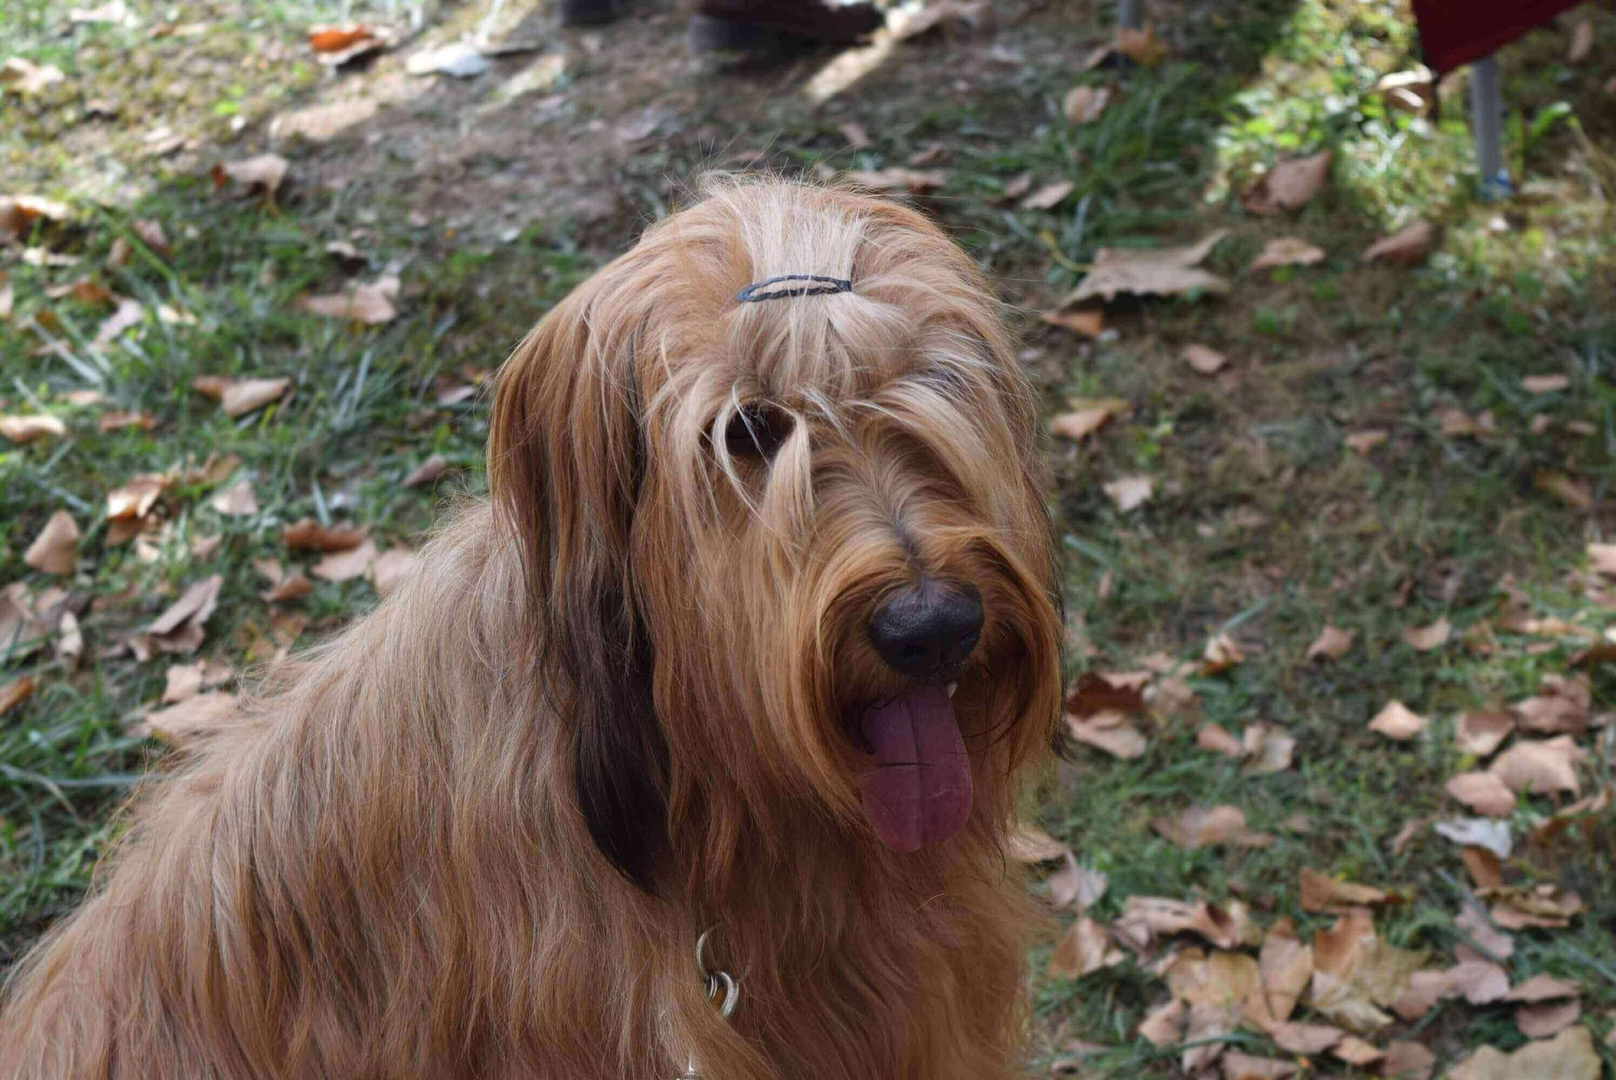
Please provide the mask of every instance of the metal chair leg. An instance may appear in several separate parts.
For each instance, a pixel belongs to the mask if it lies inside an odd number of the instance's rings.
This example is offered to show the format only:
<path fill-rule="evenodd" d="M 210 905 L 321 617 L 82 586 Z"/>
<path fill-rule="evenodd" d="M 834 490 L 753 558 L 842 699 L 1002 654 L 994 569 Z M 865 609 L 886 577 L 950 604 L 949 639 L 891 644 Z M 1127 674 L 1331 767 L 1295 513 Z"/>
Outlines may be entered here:
<path fill-rule="evenodd" d="M 1481 180 L 1481 197 L 1488 201 L 1504 198 L 1511 192 L 1511 182 L 1502 157 L 1502 116 L 1503 110 L 1496 57 L 1490 55 L 1471 64 L 1471 88 L 1472 122 L 1478 168 Z"/>

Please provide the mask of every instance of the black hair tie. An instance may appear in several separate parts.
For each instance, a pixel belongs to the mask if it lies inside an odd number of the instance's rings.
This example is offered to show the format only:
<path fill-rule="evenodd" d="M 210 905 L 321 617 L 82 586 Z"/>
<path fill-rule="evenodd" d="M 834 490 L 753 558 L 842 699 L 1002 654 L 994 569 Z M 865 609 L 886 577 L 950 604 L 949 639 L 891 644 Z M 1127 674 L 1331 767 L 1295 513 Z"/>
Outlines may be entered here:
<path fill-rule="evenodd" d="M 850 280 L 811 274 L 789 274 L 771 278 L 750 284 L 736 294 L 736 300 L 741 303 L 758 302 L 775 299 L 809 295 L 827 295 L 852 292 L 852 284 Z M 803 283 L 794 285 L 784 284 L 793 282 Z"/>

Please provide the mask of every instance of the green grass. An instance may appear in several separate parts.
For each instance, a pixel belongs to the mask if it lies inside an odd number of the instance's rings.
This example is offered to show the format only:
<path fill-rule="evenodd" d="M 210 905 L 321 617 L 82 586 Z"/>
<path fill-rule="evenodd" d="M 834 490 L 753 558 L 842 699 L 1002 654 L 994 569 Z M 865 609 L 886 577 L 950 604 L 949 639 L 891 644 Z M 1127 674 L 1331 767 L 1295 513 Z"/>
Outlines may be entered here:
<path fill-rule="evenodd" d="M 1157 8 L 1171 54 L 1160 68 L 1074 75 L 1060 66 L 1021 64 L 965 94 L 939 92 L 913 69 L 874 74 L 855 96 L 815 113 L 783 96 L 738 117 L 715 97 L 681 134 L 634 157 L 613 179 L 643 218 L 659 216 L 713 152 L 700 133 L 717 126 L 733 146 L 769 146 L 769 163 L 784 170 L 897 166 L 936 140 L 948 147 L 949 185 L 928 204 L 1022 307 L 1027 362 L 1053 412 L 1070 396 L 1127 398 L 1133 409 L 1083 446 L 1056 442 L 1051 452 L 1076 668 L 1129 669 L 1153 651 L 1197 661 L 1206 639 L 1227 628 L 1248 658 L 1220 675 L 1189 679 L 1198 701 L 1189 714 L 1144 718 L 1150 749 L 1133 763 L 1075 748 L 1039 803 L 1038 820 L 1112 881 L 1096 915 L 1114 917 L 1131 894 L 1247 901 L 1262 925 L 1289 916 L 1305 934 L 1330 922 L 1298 907 L 1300 868 L 1400 889 L 1409 900 L 1376 917 L 1387 941 L 1451 955 L 1464 875 L 1457 847 L 1426 830 L 1400 854 L 1386 843 L 1412 818 L 1455 815 L 1442 783 L 1471 767 L 1450 737 L 1457 712 L 1519 699 L 1567 668 L 1579 642 L 1494 631 L 1491 653 L 1469 647 L 1464 634 L 1495 626 L 1512 589 L 1538 617 L 1559 617 L 1599 635 L 1616 619 L 1575 582 L 1585 543 L 1616 532 L 1616 234 L 1611 214 L 1616 106 L 1597 64 L 1565 65 L 1563 35 L 1549 29 L 1503 53 L 1510 161 L 1525 195 L 1499 207 L 1474 203 L 1462 75 L 1443 87 L 1441 121 L 1386 111 L 1372 90 L 1378 76 L 1411 63 L 1413 32 L 1386 0 L 1266 0 L 1214 11 Z M 304 516 L 365 523 L 382 542 L 415 543 L 453 492 L 480 490 L 484 402 L 437 406 L 434 379 L 495 365 L 530 322 L 629 237 L 582 243 L 561 223 L 531 228 L 511 244 L 481 247 L 407 227 L 401 207 L 293 187 L 275 205 L 222 198 L 209 183 L 131 160 L 143 196 L 126 210 L 90 210 L 38 238 L 82 258 L 75 268 L 5 263 L 18 305 L 0 345 L 4 412 L 49 411 L 69 422 L 70 437 L 0 452 L 0 581 L 45 585 L 20 556 L 51 510 L 68 506 L 87 535 L 71 591 L 84 599 L 87 657 L 149 620 L 191 581 L 217 571 L 227 583 L 203 652 L 234 665 L 328 632 L 374 601 L 367 583 L 322 584 L 287 623 L 258 600 L 253 558 L 286 557 L 278 526 Z M 117 801 L 155 752 L 122 728 L 161 694 L 164 664 L 109 657 L 66 672 L 47 652 L 0 664 L 0 680 L 32 672 L 40 690 L 0 721 L 0 947 L 20 948 L 82 893 Z M 1588 1018 L 1616 1006 L 1616 827 L 1607 814 L 1553 850 L 1521 849 L 1510 874 L 1578 890 L 1590 906 L 1566 931 L 1522 931 L 1509 966 L 1516 981 L 1543 972 L 1578 979 Z M 1039 1067 L 1072 1038 L 1113 1047 L 1086 1064 L 1093 1076 L 1173 1076 L 1177 1059 L 1133 1034 L 1163 985 L 1130 962 L 1075 982 L 1043 977 L 1046 945 L 1033 952 Z M 1030 317 L 1072 288 L 1099 248 L 1186 242 L 1222 226 L 1232 231 L 1206 264 L 1235 283 L 1229 297 L 1116 302 L 1101 340 L 1085 342 Z M 221 519 L 202 485 L 170 489 L 155 560 L 103 544 L 104 492 L 132 476 L 208 457 L 236 454 L 262 505 L 254 518 Z M 367 330 L 299 314 L 295 300 L 343 280 L 323 247 L 360 229 L 367 281 L 397 259 L 404 285 L 398 321 Z M 1256 219 L 1237 200 L 1258 167 L 1325 148 L 1337 154 L 1329 189 L 1294 217 Z M 193 313 L 194 325 L 146 324 L 129 346 L 86 348 L 102 313 L 43 291 L 88 273 L 119 293 Z M 1278 840 L 1265 851 L 1180 850 L 1150 830 L 1153 817 L 1229 803 Z M 1416 1033 L 1449 1065 L 1483 1042 L 1508 1049 L 1522 1041 L 1506 1010 L 1448 1002 L 1394 1038 Z M 1298 740 L 1294 769 L 1258 778 L 1195 745 L 1201 723 L 1238 731 L 1256 719 L 1285 725 Z M 197 374 L 291 376 L 290 400 L 235 422 L 189 386 Z M 1055 34 L 1074 58 L 1106 33 L 1102 15 L 1065 9 L 1001 31 L 995 43 L 1024 50 Z M 1418 215 L 1440 226 L 1440 248 L 1418 269 L 1362 265 L 1358 255 L 1374 238 Z M 102 432 L 63 395 L 88 388 L 161 420 L 156 432 Z M 176 252 L 109 271 L 103 256 L 135 217 L 161 221 Z M 1297 234 L 1328 250 L 1320 265 L 1253 274 L 1245 269 L 1265 238 Z M 1364 727 L 1394 697 L 1434 720 L 1427 738 L 1391 745 Z M 1060 117 L 1060 98 L 1074 83 L 1115 84 L 1120 95 L 1097 123 L 1075 128 Z M 999 194 L 1021 172 L 1076 185 L 1054 211 L 1018 211 Z M 272 89 L 243 76 L 240 113 L 254 123 L 310 88 L 295 75 Z M 232 137 L 211 102 L 230 86 L 206 81 L 173 109 L 210 137 Z M 1122 515 L 1100 484 L 1136 471 L 1155 477 L 1155 499 Z M 1357 632 L 1354 649 L 1335 663 L 1309 663 L 1304 652 L 1325 622 Z M 1484 440 L 1444 436 L 1438 416 L 1447 408 L 1493 413 L 1497 430 Z M 1233 374 L 1207 380 L 1176 357 L 1193 340 L 1229 353 Z M 435 489 L 400 489 L 399 479 L 434 452 L 460 469 Z M 1534 482 L 1547 469 L 1587 484 L 1593 507 L 1569 508 Z M 1445 649 L 1415 653 L 1400 632 L 1445 616 L 1456 630 Z M 67 152 L 31 164 L 40 189 L 54 192 L 84 166 Z M 37 318 L 65 328 L 73 359 L 35 354 Z M 1611 740 L 1591 735 L 1585 787 L 1611 781 Z M 1568 391 L 1532 396 L 1519 379 L 1553 371 L 1571 378 Z M 836 126 L 854 118 L 874 135 L 872 147 L 849 154 Z M 1387 444 L 1360 456 L 1342 438 L 1369 427 L 1389 432 Z M 280 8 L 272 32 L 291 42 L 306 13 Z M 47 33 L 30 28 L 24 55 L 60 56 Z M 1596 704 L 1616 694 L 1609 666 L 1591 670 Z M 40 126 L 61 122 L 10 103 L 0 115 Z M 1520 833 L 1552 806 L 1537 798 L 1516 813 Z M 190 539 L 225 537 L 207 561 L 188 556 Z M 1248 1053 L 1277 1054 L 1260 1036 L 1234 1036 Z M 1616 32 L 1609 13 L 1587 7 L 1604 41 Z M 1312 821 L 1305 835 L 1283 827 L 1299 811 Z M 99 53 L 66 58 L 93 75 Z"/>

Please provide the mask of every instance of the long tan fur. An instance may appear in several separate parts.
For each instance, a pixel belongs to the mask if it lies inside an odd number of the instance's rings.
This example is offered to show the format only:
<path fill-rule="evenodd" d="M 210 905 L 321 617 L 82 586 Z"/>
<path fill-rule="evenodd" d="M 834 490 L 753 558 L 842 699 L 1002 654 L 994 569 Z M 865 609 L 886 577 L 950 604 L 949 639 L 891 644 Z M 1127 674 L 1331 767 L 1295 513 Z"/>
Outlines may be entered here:
<path fill-rule="evenodd" d="M 204 741 L 172 777 L 139 796 L 97 891 L 14 973 L 0 1020 L 0 1078 L 533 1078 L 671 1080 L 692 1054 L 707 1080 L 991 1080 L 1018 1075 L 1027 900 L 1003 846 L 1019 782 L 1047 756 L 1058 715 L 1058 622 L 1033 405 L 992 301 L 965 255 L 917 212 L 874 197 L 771 180 L 719 183 L 562 301 L 515 351 L 499 377 L 488 455 L 492 503 L 465 511 L 423 553 L 418 574 L 368 617 L 276 674 L 238 723 Z M 881 845 L 859 804 L 859 781 L 871 765 L 847 718 L 902 686 L 866 640 L 872 605 L 920 573 L 967 581 L 980 589 L 987 623 L 954 699 L 976 782 L 971 822 L 958 837 L 907 855 Z M 722 435 L 737 408 L 763 401 L 790 430 L 772 464 L 728 453 Z M 707 1002 L 690 953 L 697 934 L 714 926 L 714 960 L 741 977 L 740 1008 L 725 1022 Z M 737 304 L 737 289 L 790 272 L 850 279 L 852 293 Z"/>

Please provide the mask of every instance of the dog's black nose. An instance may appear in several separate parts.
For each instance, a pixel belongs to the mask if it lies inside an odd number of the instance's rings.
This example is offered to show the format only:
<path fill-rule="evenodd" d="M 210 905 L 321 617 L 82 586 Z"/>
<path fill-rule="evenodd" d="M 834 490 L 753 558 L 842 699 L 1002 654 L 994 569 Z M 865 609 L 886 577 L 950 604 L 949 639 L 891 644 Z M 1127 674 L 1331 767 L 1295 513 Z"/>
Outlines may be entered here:
<path fill-rule="evenodd" d="M 923 579 L 919 584 L 898 590 L 886 599 L 871 616 L 868 629 L 872 644 L 888 665 L 901 674 L 913 677 L 941 674 L 961 663 L 976 646 L 983 622 L 983 611 L 979 590 L 968 584 Z"/>

